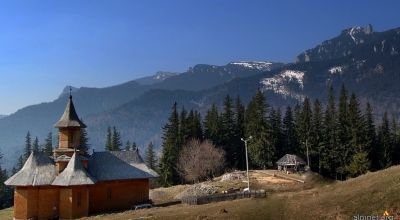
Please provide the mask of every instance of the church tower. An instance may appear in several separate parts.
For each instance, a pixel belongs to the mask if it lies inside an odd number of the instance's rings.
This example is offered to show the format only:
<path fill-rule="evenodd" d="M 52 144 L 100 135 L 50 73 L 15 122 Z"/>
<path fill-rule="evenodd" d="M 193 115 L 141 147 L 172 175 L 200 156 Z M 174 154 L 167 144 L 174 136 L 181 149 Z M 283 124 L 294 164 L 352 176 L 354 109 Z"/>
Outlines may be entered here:
<path fill-rule="evenodd" d="M 73 103 L 72 96 L 70 95 L 64 112 L 62 116 L 59 120 L 54 126 L 54 127 L 59 129 L 58 136 L 59 141 L 58 146 L 54 151 L 54 159 L 56 163 L 58 173 L 60 173 L 64 170 L 75 151 L 79 149 L 81 129 L 86 128 L 86 126 L 79 118 L 77 114 Z M 81 161 L 84 163 L 86 161 Z"/>

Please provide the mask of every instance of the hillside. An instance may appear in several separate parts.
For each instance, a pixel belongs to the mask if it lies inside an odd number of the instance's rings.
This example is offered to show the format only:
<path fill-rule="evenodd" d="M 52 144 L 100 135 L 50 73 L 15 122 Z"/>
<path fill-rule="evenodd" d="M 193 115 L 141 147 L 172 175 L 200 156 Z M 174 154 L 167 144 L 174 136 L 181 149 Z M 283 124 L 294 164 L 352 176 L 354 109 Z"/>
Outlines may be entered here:
<path fill-rule="evenodd" d="M 400 216 L 400 197 L 398 194 L 400 187 L 399 183 L 400 177 L 400 166 L 396 166 L 380 171 L 366 174 L 356 178 L 341 182 L 336 182 L 330 183 L 317 181 L 300 188 L 298 184 L 277 182 L 275 185 L 285 190 L 271 191 L 265 199 L 247 199 L 215 203 L 195 206 L 183 205 L 175 205 L 163 208 L 154 208 L 147 210 L 129 211 L 118 213 L 94 216 L 84 219 L 139 219 L 143 218 L 158 219 L 291 219 L 295 220 L 300 219 L 350 219 L 354 215 L 377 215 L 381 216 L 386 209 L 390 214 Z M 265 187 L 272 186 L 274 183 L 268 182 L 259 187 Z M 180 193 L 183 187 L 178 186 Z M 252 179 L 256 178 L 253 172 Z"/>
<path fill-rule="evenodd" d="M 400 166 L 395 166 L 384 170 L 366 174 L 359 177 L 342 182 L 337 182 L 329 184 L 324 184 L 311 189 L 301 190 L 293 192 L 284 192 L 270 193 L 266 199 L 248 199 L 194 206 L 181 205 L 164 208 L 156 208 L 148 210 L 132 211 L 101 216 L 97 216 L 87 219 L 118 219 L 150 217 L 154 219 L 192 219 L 196 218 L 205 219 L 313 219 L 349 219 L 354 215 L 360 214 L 369 215 L 377 215 L 381 216 L 386 209 L 391 214 L 397 213 L 400 218 L 400 197 L 398 194 L 400 187 L 399 183 L 400 177 Z M 227 212 L 219 212 L 224 208 Z"/>
<path fill-rule="evenodd" d="M 361 176 L 341 182 L 325 182 L 315 181 L 301 188 L 299 184 L 277 182 L 275 186 L 281 190 L 270 190 L 266 199 L 246 199 L 207 204 L 195 206 L 183 205 L 174 205 L 166 207 L 158 207 L 146 210 L 128 211 L 118 213 L 98 215 L 83 219 L 96 219 L 100 220 L 111 219 L 140 219 L 144 218 L 155 219 L 275 219 L 350 219 L 354 215 L 377 215 L 381 216 L 386 209 L 390 214 L 400 217 L 400 197 L 398 193 L 400 190 L 400 166 L 394 166 L 387 169 L 375 172 L 371 172 Z M 157 190 L 173 193 L 169 196 L 165 197 L 167 200 L 186 189 L 188 185 L 156 189 Z M 238 186 L 243 183 L 232 182 L 227 185 L 221 185 L 218 178 L 215 181 L 206 183 L 219 187 L 225 187 Z M 4 219 L 12 219 L 12 209 L 0 210 L 0 216 Z M 258 180 L 262 180 L 262 176 L 256 176 L 253 171 L 251 182 Z M 274 185 L 270 181 L 257 186 L 261 188 Z"/>

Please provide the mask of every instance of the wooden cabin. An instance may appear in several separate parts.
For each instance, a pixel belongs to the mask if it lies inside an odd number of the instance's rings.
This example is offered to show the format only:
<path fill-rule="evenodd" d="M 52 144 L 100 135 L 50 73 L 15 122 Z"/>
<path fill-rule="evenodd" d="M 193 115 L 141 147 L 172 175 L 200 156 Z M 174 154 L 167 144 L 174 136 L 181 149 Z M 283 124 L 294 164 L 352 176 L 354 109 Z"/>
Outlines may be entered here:
<path fill-rule="evenodd" d="M 84 217 L 92 213 L 97 213 L 127 209 L 136 204 L 144 203 L 149 200 L 149 179 L 158 177 L 157 173 L 147 167 L 137 151 L 118 151 L 95 152 L 91 155 L 83 155 L 79 151 L 80 129 L 87 127 L 78 117 L 70 95 L 65 111 L 61 118 L 54 126 L 59 129 L 59 141 L 58 146 L 53 153 L 53 157 L 49 157 L 40 152 L 32 152 L 21 170 L 7 180 L 5 184 L 14 187 L 14 219 L 72 219 Z"/>
<path fill-rule="evenodd" d="M 279 171 L 283 171 L 287 173 L 291 173 L 295 172 L 302 171 L 306 168 L 305 167 L 306 164 L 304 160 L 296 155 L 290 154 L 286 154 L 276 162 L 277 166 Z"/>

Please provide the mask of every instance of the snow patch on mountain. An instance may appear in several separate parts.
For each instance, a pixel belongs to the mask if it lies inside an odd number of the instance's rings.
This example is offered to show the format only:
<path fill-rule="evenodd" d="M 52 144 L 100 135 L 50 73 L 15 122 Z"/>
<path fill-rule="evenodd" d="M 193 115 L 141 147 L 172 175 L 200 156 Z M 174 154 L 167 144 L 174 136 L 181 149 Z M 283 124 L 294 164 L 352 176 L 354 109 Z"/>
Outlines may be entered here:
<path fill-rule="evenodd" d="M 364 41 L 363 36 L 368 35 L 372 33 L 373 33 L 373 28 L 370 24 L 365 27 L 357 26 L 348 29 L 348 33 L 351 38 L 356 45 L 360 43 L 364 43 Z"/>
<path fill-rule="evenodd" d="M 340 66 L 336 66 L 334 67 L 333 67 L 328 70 L 330 73 L 331 74 L 342 74 L 343 72 L 344 67 Z"/>
<path fill-rule="evenodd" d="M 295 70 L 285 70 L 280 73 L 272 77 L 261 79 L 260 83 L 264 85 L 263 89 L 266 90 L 270 90 L 277 94 L 281 94 L 285 97 L 289 97 L 294 98 L 298 100 L 303 100 L 304 96 L 298 92 L 295 91 L 302 91 L 304 87 L 304 72 Z"/>
<path fill-rule="evenodd" d="M 253 69 L 257 69 L 263 71 L 270 71 L 271 69 L 272 62 L 258 61 L 239 61 L 235 62 L 232 62 L 228 64 L 241 66 L 243 67 Z"/>
<path fill-rule="evenodd" d="M 162 81 L 170 77 L 177 75 L 176 73 L 166 72 L 161 71 L 157 72 L 154 76 L 153 79 L 157 80 Z"/>
<path fill-rule="evenodd" d="M 141 84 L 145 85 L 149 85 L 161 82 L 171 77 L 179 75 L 177 73 L 161 71 L 157 71 L 155 75 L 143 77 L 143 78 L 136 79 L 135 81 Z"/>
<path fill-rule="evenodd" d="M 350 37 L 352 38 L 355 43 L 357 43 L 356 40 L 355 36 L 354 38 L 355 31 L 356 29 L 360 29 L 360 27 L 355 27 L 351 28 L 351 29 L 349 33 Z"/>

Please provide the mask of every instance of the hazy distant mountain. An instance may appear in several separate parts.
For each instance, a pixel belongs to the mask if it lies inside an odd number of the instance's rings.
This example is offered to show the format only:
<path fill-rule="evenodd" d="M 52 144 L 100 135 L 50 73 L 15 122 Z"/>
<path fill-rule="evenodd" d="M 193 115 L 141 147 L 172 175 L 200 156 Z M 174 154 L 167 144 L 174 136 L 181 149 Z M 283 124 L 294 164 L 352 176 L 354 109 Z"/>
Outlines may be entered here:
<path fill-rule="evenodd" d="M 0 115 L 0 119 L 6 117 L 8 115 Z"/>
<path fill-rule="evenodd" d="M 156 75 L 150 76 L 148 76 L 134 80 L 140 84 L 146 85 L 150 85 L 161 82 L 168 78 L 178 75 L 178 73 L 168 72 L 160 71 L 155 74 Z"/>
<path fill-rule="evenodd" d="M 282 64 L 267 63 L 265 68 L 258 68 L 254 66 L 245 67 L 240 65 L 233 64 L 229 64 L 225 66 L 205 65 L 197 65 L 186 72 L 165 78 L 158 83 L 150 84 L 141 84 L 135 80 L 118 85 L 105 88 L 72 88 L 72 91 L 77 110 L 80 116 L 84 121 L 89 120 L 96 115 L 116 109 L 135 99 L 140 97 L 147 92 L 156 89 L 176 90 L 179 89 L 192 90 L 208 89 L 216 85 L 225 83 L 237 77 L 250 76 L 255 74 L 259 74 Z M 23 108 L 8 116 L 0 119 L 0 151 L 5 154 L 5 164 L 9 167 L 14 163 L 13 159 L 21 153 L 27 131 L 31 132 L 33 136 L 38 136 L 41 141 L 49 131 L 53 131 L 54 136 L 56 140 L 56 132 L 53 128 L 53 125 L 61 115 L 64 109 L 69 91 L 69 87 L 65 87 L 59 98 L 51 102 L 34 105 Z M 98 148 L 102 148 L 104 131 L 99 127 L 92 127 L 93 131 L 90 135 L 92 146 Z M 161 103 L 166 99 L 160 100 L 155 96 L 148 100 L 143 100 L 148 102 Z M 119 125 L 121 121 L 112 119 L 110 125 Z M 154 126 L 160 127 L 161 120 L 154 123 Z M 142 116 L 137 116 L 133 115 L 138 120 L 142 120 Z M 133 133 L 129 138 L 133 140 L 135 135 Z M 140 137 L 143 141 L 141 143 L 148 141 Z"/>
<path fill-rule="evenodd" d="M 166 79 L 161 83 L 155 84 L 154 86 L 159 89 L 178 89 L 194 91 L 198 91 L 210 88 L 214 86 L 222 84 L 230 81 L 236 78 L 240 78 L 247 77 L 265 72 L 267 72 L 283 66 L 283 63 L 265 62 L 233 62 L 226 65 L 221 66 L 202 64 L 195 65 L 195 66 L 190 68 L 185 72 L 176 76 L 171 77 Z"/>

